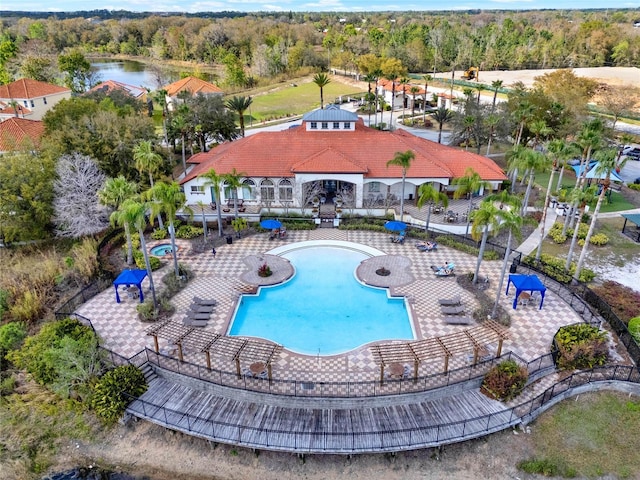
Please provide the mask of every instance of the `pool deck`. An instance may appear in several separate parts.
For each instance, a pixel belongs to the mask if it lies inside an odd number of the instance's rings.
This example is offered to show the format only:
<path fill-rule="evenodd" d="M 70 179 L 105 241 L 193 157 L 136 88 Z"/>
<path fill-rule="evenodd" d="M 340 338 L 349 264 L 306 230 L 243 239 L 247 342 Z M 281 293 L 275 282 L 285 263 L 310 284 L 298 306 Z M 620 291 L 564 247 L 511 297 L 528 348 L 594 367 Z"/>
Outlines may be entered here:
<path fill-rule="evenodd" d="M 392 294 L 406 296 L 413 310 L 416 339 L 437 337 L 464 330 L 464 326 L 446 324 L 437 299 L 460 295 L 466 314 L 470 315 L 479 305 L 471 293 L 459 287 L 454 277 L 438 278 L 434 274 L 430 266 L 455 263 L 458 274 L 474 271 L 476 257 L 442 246 L 431 252 L 420 252 L 409 239 L 403 244 L 391 243 L 389 234 L 365 231 L 346 231 L 334 229 L 319 229 L 311 231 L 290 231 L 287 240 L 269 241 L 268 234 L 254 235 L 219 247 L 215 258 L 208 252 L 196 255 L 190 254 L 189 242 L 181 242 L 179 261 L 189 266 L 196 276 L 189 285 L 171 300 L 177 309 L 173 319 L 180 323 L 194 296 L 217 299 L 218 304 L 205 330 L 221 334 L 226 333 L 240 295 L 263 277 L 248 278 L 249 273 L 274 247 L 309 241 L 346 241 L 373 247 L 389 256 L 369 258 L 370 266 L 361 267 L 363 281 L 373 284 L 393 281 Z M 542 311 L 531 305 L 512 310 L 513 288 L 508 296 L 504 294 L 505 284 L 499 298 L 504 308 L 510 309 L 512 323 L 503 351 L 513 351 L 527 361 L 547 353 L 553 336 L 560 326 L 580 322 L 580 318 L 564 301 L 548 290 Z M 149 324 L 138 320 L 136 311 L 137 301 L 129 299 L 116 303 L 113 289 L 107 289 L 77 309 L 77 313 L 91 320 L 105 347 L 129 358 L 146 347 L 153 348 L 153 339 L 144 333 Z M 274 378 L 322 381 L 370 381 L 377 378 L 379 369 L 368 347 L 364 346 L 345 354 L 333 356 L 306 356 L 285 349 L 273 366 Z M 497 288 L 502 261 L 485 262 L 481 266 L 481 274 L 489 278 L 491 289 Z M 204 355 L 198 352 L 186 352 L 185 359 L 197 364 L 205 365 Z M 212 358 L 212 366 L 226 371 L 230 369 L 229 359 Z M 420 364 L 420 375 L 441 367 L 442 359 L 432 364 Z M 169 264 L 154 274 L 156 287 L 161 285 L 160 277 L 172 268 Z M 380 265 L 379 261 L 393 273 L 388 278 L 374 273 Z M 468 359 L 453 357 L 450 369 L 468 364 Z M 143 284 L 146 296 L 148 292 L 148 279 Z M 161 343 L 161 350 L 166 351 L 168 345 Z M 274 280 L 268 276 L 265 281 Z"/>

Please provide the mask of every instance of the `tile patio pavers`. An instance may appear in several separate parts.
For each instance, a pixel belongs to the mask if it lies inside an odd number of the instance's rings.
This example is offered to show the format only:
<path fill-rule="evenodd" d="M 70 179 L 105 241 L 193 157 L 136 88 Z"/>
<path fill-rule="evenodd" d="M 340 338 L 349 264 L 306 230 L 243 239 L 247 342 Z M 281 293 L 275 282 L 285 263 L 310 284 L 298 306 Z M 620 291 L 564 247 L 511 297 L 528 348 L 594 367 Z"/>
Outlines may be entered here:
<path fill-rule="evenodd" d="M 347 231 L 335 229 L 317 229 L 312 231 L 290 231 L 287 239 L 276 243 L 268 240 L 268 234 L 253 235 L 219 247 L 215 259 L 210 252 L 193 255 L 189 249 L 183 247 L 179 261 L 189 266 L 196 276 L 187 287 L 171 300 L 177 310 L 172 319 L 180 323 L 194 296 L 217 299 L 218 303 L 206 328 L 214 333 L 226 333 L 240 295 L 247 285 L 241 279 L 241 275 L 248 270 L 244 260 L 247 256 L 268 253 L 270 249 L 288 243 L 312 240 L 340 240 L 364 244 L 389 254 L 408 258 L 411 262 L 409 271 L 414 278 L 411 283 L 394 287 L 394 294 L 406 295 L 412 305 L 417 338 L 427 338 L 463 331 L 464 326 L 448 325 L 443 321 L 438 299 L 460 295 L 468 315 L 477 307 L 477 302 L 471 293 L 459 287 L 454 277 L 436 278 L 429 266 L 453 262 L 459 275 L 475 269 L 476 257 L 442 246 L 431 252 L 420 252 L 409 238 L 403 245 L 390 243 L 389 234 L 366 231 Z M 548 289 L 543 310 L 531 305 L 512 310 L 513 294 L 504 295 L 504 284 L 499 301 L 511 314 L 512 324 L 503 351 L 512 351 L 528 361 L 547 353 L 553 336 L 559 327 L 582 320 L 565 302 Z M 153 339 L 144 333 L 149 324 L 138 320 L 136 309 L 138 301 L 124 297 L 121 304 L 116 303 L 113 288 L 109 288 L 77 309 L 76 313 L 90 319 L 104 346 L 126 357 L 131 357 L 145 347 L 153 348 Z M 309 379 L 328 381 L 368 381 L 378 379 L 379 371 L 368 349 L 363 347 L 342 355 L 327 357 L 306 356 L 287 351 L 285 346 L 284 352 L 273 366 L 274 378 Z M 485 262 L 481 266 L 482 274 L 490 279 L 489 295 L 495 295 L 499 278 L 502 261 Z M 230 360 L 216 359 L 212 353 L 213 367 L 228 371 L 235 370 Z M 420 375 L 442 370 L 442 361 L 431 364 L 420 364 Z M 169 261 L 167 266 L 153 274 L 156 288 L 162 287 L 161 277 L 172 269 Z M 186 360 L 205 365 L 204 354 L 186 351 Z M 450 368 L 468 363 L 468 359 L 453 357 Z M 149 295 L 149 283 L 147 278 L 143 283 L 144 295 Z"/>

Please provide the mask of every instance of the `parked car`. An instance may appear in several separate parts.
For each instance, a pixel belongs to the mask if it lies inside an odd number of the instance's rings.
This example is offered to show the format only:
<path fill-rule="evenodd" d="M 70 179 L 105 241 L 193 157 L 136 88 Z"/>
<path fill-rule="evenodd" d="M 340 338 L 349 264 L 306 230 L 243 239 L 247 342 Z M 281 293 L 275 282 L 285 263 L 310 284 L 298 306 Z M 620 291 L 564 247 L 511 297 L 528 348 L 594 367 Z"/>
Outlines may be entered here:
<path fill-rule="evenodd" d="M 627 146 L 622 150 L 622 154 L 635 160 L 640 160 L 640 147 Z"/>
<path fill-rule="evenodd" d="M 634 184 L 640 184 L 640 177 L 638 177 L 634 180 Z"/>

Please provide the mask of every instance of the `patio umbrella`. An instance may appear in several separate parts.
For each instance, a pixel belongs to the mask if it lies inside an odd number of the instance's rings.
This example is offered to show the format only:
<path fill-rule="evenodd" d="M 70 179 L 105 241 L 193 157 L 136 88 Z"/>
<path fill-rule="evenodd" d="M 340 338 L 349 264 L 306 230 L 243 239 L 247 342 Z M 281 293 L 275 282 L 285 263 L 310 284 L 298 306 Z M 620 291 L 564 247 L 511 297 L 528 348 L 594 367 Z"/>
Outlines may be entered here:
<path fill-rule="evenodd" d="M 276 229 L 280 229 L 282 225 L 283 224 L 279 221 L 274 219 L 268 219 L 260 221 L 260 226 L 265 229 L 271 230 Z"/>
<path fill-rule="evenodd" d="M 399 221 L 387 221 L 384 225 L 384 226 L 387 230 L 394 231 L 402 231 L 406 230 L 407 226 L 407 224 L 403 222 Z"/>

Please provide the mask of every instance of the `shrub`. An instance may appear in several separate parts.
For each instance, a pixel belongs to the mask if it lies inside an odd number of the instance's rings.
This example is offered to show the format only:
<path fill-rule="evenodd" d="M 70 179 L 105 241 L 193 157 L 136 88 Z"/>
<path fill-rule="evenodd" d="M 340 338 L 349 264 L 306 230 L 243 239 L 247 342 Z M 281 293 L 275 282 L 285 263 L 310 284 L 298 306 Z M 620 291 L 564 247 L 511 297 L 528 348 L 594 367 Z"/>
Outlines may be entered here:
<path fill-rule="evenodd" d="M 508 401 L 514 398 L 520 394 L 526 385 L 528 378 L 528 372 L 526 368 L 518 364 L 512 360 L 508 360 L 499 363 L 488 371 L 483 380 L 481 387 L 481 392 L 491 398 L 502 401 Z"/>
<path fill-rule="evenodd" d="M 146 266 L 143 252 L 139 250 L 134 250 L 133 255 L 136 266 L 140 269 L 146 269 Z M 162 265 L 160 259 L 154 256 L 149 256 L 149 261 L 152 271 L 159 269 Z"/>
<path fill-rule="evenodd" d="M 477 257 L 479 253 L 479 248 L 460 242 L 456 241 L 453 237 L 442 235 L 435 238 L 437 243 L 448 246 Z M 485 250 L 483 257 L 484 260 L 496 260 L 500 258 L 499 254 L 492 250 Z"/>
<path fill-rule="evenodd" d="M 259 267 L 258 271 L 258 275 L 261 277 L 268 277 L 272 275 L 272 272 L 270 268 L 267 264 L 266 262 Z"/>
<path fill-rule="evenodd" d="M 177 238 L 184 239 L 189 239 L 194 238 L 198 236 L 203 235 L 204 231 L 203 228 L 185 224 L 177 228 L 175 235 Z"/>
<path fill-rule="evenodd" d="M 162 228 L 163 229 L 157 228 L 159 229 L 154 229 L 154 230 L 151 235 L 151 238 L 155 240 L 162 240 L 166 238 L 167 238 L 168 233 L 166 229 Z"/>
<path fill-rule="evenodd" d="M 636 191 L 640 191 L 640 184 L 629 184 L 628 187 L 629 188 Z"/>
<path fill-rule="evenodd" d="M 149 299 L 144 302 L 140 304 L 136 307 L 136 311 L 138 312 L 140 320 L 145 321 L 154 321 L 157 317 L 157 313 L 154 308 L 153 302 Z"/>
<path fill-rule="evenodd" d="M 124 412 L 130 400 L 130 397 L 138 397 L 144 393 L 147 389 L 147 385 L 143 373 L 136 367 L 132 365 L 124 365 L 111 370 L 104 374 L 96 384 L 93 391 L 92 402 L 92 406 L 97 416 L 103 420 L 106 424 L 114 423 Z"/>
<path fill-rule="evenodd" d="M 636 343 L 640 343 L 640 316 L 633 318 L 629 320 L 628 326 L 628 330 L 633 337 L 636 342 Z"/>
<path fill-rule="evenodd" d="M 628 287 L 611 280 L 606 280 L 602 285 L 592 287 L 592 290 L 608 304 L 616 315 L 625 323 L 631 318 L 637 316 L 640 311 L 640 293 Z"/>
<path fill-rule="evenodd" d="M 535 255 L 530 255 L 524 258 L 523 262 L 528 265 L 532 265 L 540 269 L 542 272 L 560 282 L 565 283 L 570 283 L 576 268 L 576 263 L 572 262 L 568 272 L 564 269 L 566 261 L 548 254 L 541 254 L 539 264 L 535 259 Z M 583 268 L 578 279 L 582 282 L 588 283 L 594 279 L 596 275 L 594 271 L 587 268 Z"/>
<path fill-rule="evenodd" d="M 33 287 L 27 287 L 21 294 L 15 298 L 9 309 L 9 314 L 14 320 L 28 322 L 38 319 L 45 310 L 45 299 L 38 290 Z"/>
<path fill-rule="evenodd" d="M 11 322 L 4 325 L 0 326 L 0 351 L 8 352 L 8 351 L 17 349 L 27 335 L 27 331 L 24 323 L 18 322 Z"/>
<path fill-rule="evenodd" d="M 71 251 L 73 262 L 73 267 L 83 283 L 88 283 L 95 275 L 98 269 L 98 254 L 97 250 L 98 244 L 97 240 L 90 238 L 86 238 L 79 244 L 74 245 Z"/>
<path fill-rule="evenodd" d="M 3 316 L 8 309 L 9 305 L 9 294 L 8 290 L 0 289 L 0 321 L 2 321 Z"/>
<path fill-rule="evenodd" d="M 163 297 L 167 298 L 171 298 L 185 287 L 189 280 L 193 279 L 193 273 L 188 267 L 180 263 L 178 266 L 179 275 L 177 278 L 173 270 L 165 275 L 162 280 L 166 287 L 162 294 Z"/>
<path fill-rule="evenodd" d="M 517 468 L 529 474 L 540 474 L 549 477 L 554 477 L 558 476 L 566 478 L 574 478 L 577 476 L 577 472 L 573 468 L 561 465 L 549 459 L 532 459 L 522 461 L 517 464 Z"/>
<path fill-rule="evenodd" d="M 592 368 L 596 366 L 602 365 L 606 362 L 608 349 L 607 346 L 607 333 L 604 331 L 600 331 L 598 327 L 586 324 L 575 324 L 562 327 L 559 329 L 554 338 L 554 342 L 558 351 L 556 361 L 558 368 L 571 370 L 575 369 Z"/>
<path fill-rule="evenodd" d="M 598 246 L 602 246 L 607 244 L 609 240 L 608 236 L 606 234 L 602 233 L 597 233 L 599 234 L 594 234 L 590 239 L 590 244 Z"/>

